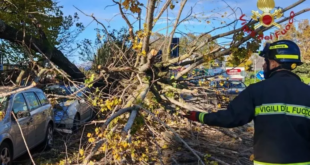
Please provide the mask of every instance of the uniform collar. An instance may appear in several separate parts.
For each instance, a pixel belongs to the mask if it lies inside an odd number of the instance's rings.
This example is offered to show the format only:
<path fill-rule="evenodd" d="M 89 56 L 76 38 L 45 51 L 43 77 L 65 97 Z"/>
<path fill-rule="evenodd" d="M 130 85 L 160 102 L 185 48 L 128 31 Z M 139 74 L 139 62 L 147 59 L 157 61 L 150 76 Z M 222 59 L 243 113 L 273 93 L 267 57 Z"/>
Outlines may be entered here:
<path fill-rule="evenodd" d="M 276 71 L 272 73 L 271 72 L 270 78 L 274 78 L 285 77 L 293 77 L 301 81 L 300 77 L 294 73 L 290 71 L 286 70 L 279 70 L 281 71 Z"/>

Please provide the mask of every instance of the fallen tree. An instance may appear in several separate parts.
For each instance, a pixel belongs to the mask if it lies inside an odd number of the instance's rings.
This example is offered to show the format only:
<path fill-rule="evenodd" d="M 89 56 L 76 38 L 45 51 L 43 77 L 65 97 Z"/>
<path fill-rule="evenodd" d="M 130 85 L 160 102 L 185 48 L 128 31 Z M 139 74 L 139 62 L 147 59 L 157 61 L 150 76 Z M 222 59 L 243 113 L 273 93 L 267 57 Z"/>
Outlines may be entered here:
<path fill-rule="evenodd" d="M 43 41 L 27 35 L 24 37 L 22 32 L 6 24 L 1 19 L 0 21 L 0 38 L 3 39 L 7 40 L 11 42 L 20 43 L 23 41 L 27 44 L 25 45 L 30 45 L 29 48 L 38 53 L 41 53 L 38 51 L 41 51 L 54 63 L 60 68 L 65 71 L 68 75 L 70 75 L 72 79 L 76 79 L 78 81 L 83 81 L 85 77 L 85 75 L 72 63 L 71 63 L 65 55 L 51 44 L 49 42 L 45 37 Z M 33 45 L 33 44 L 37 45 L 40 49 L 40 50 L 36 49 Z"/>
<path fill-rule="evenodd" d="M 145 22 L 142 30 L 134 31 L 133 26 L 125 9 L 129 9 L 134 14 L 140 14 L 142 4 L 137 0 L 125 0 L 122 4 L 117 1 L 112 0 L 128 26 L 128 32 L 120 41 L 111 36 L 104 24 L 98 21 L 94 15 L 84 14 L 92 18 L 103 27 L 103 34 L 99 34 L 99 38 L 103 41 L 104 49 L 110 49 L 109 54 L 104 51 L 96 51 L 96 59 L 103 58 L 105 62 L 99 64 L 86 80 L 85 85 L 90 87 L 101 77 L 105 82 L 105 86 L 96 88 L 88 97 L 88 101 L 97 109 L 97 120 L 91 122 L 87 125 L 94 125 L 94 129 L 83 129 L 87 137 L 83 136 L 87 143 L 80 142 L 78 153 L 69 162 L 88 164 L 93 163 L 102 164 L 106 163 L 149 164 L 161 163 L 166 164 L 196 163 L 203 164 L 213 163 L 226 164 L 251 164 L 251 150 L 253 129 L 251 124 L 232 129 L 217 128 L 190 122 L 181 117 L 189 110 L 193 110 L 209 112 L 217 111 L 216 105 L 208 102 L 210 95 L 215 93 L 220 96 L 222 95 L 210 87 L 198 88 L 193 89 L 184 76 L 201 65 L 207 64 L 216 59 L 222 60 L 224 55 L 233 54 L 244 58 L 258 49 L 261 42 L 258 36 L 254 36 L 245 33 L 243 28 L 234 28 L 222 34 L 212 35 L 211 33 L 219 29 L 233 26 L 236 20 L 205 33 L 198 35 L 196 39 L 188 44 L 183 54 L 175 58 L 169 56 L 174 49 L 170 47 L 171 41 L 179 26 L 184 22 L 195 18 L 191 7 L 188 15 L 183 15 L 185 8 L 189 4 L 187 0 L 182 0 L 177 11 L 177 16 L 173 23 L 165 28 L 172 27 L 171 33 L 158 39 L 153 39 L 153 29 L 158 19 L 162 18 L 165 11 L 175 9 L 176 2 L 169 0 L 162 2 L 155 0 L 147 0 Z M 40 50 L 45 46 L 35 42 L 31 42 L 30 47 L 39 52 L 43 57 L 53 53 L 53 49 L 47 50 Z M 263 27 L 254 30 L 253 25 L 258 21 L 251 21 L 246 24 L 257 34 L 270 29 Z M 230 44 L 226 47 L 216 41 L 223 37 L 232 39 Z M 284 13 L 305 1 L 301 0 L 283 9 Z M 189 65 L 187 68 L 181 70 L 174 77 L 170 76 L 171 71 Z M 282 23 L 290 19 L 289 17 L 283 17 L 277 23 Z M 297 16 L 310 10 L 304 9 L 294 14 Z M 3 33 L 8 26 L 5 27 L 0 36 L 5 36 L 9 39 L 16 41 Z M 185 99 L 184 95 L 190 95 L 193 99 Z M 232 10 L 234 15 L 236 10 Z M 67 67 L 67 71 L 72 68 Z M 64 78 L 71 81 L 68 77 Z"/>
<path fill-rule="evenodd" d="M 104 56 L 109 63 L 103 63 L 99 65 L 97 71 L 109 78 L 115 79 L 120 85 L 115 88 L 111 88 L 109 93 L 100 93 L 98 89 L 92 102 L 105 117 L 97 123 L 105 123 L 97 127 L 96 132 L 91 133 L 89 137 L 92 147 L 88 148 L 89 154 L 83 161 L 85 165 L 96 155 L 104 154 L 105 158 L 97 159 L 97 163 L 127 163 L 131 164 L 142 163 L 152 163 L 159 162 L 163 164 L 172 163 L 181 163 L 198 162 L 204 164 L 212 160 L 222 164 L 245 164 L 250 163 L 252 130 L 251 125 L 233 129 L 212 128 L 205 126 L 196 126 L 196 128 L 189 128 L 189 123 L 184 121 L 179 114 L 183 114 L 188 110 L 194 110 L 210 112 L 218 110 L 211 103 L 201 102 L 208 99 L 208 94 L 212 89 L 189 90 L 187 80 L 178 81 L 198 66 L 206 64 L 216 59 L 222 59 L 224 55 L 233 54 L 242 57 L 246 57 L 259 48 L 261 41 L 258 35 L 246 34 L 242 27 L 231 30 L 221 34 L 211 35 L 213 31 L 233 25 L 236 20 L 221 27 L 217 27 L 210 31 L 199 35 L 195 41 L 187 45 L 185 53 L 175 58 L 170 57 L 172 49 L 170 43 L 179 25 L 191 18 L 195 18 L 190 8 L 189 15 L 183 15 L 187 0 L 180 1 L 176 17 L 173 23 L 167 27 L 172 27 L 171 34 L 152 41 L 152 31 L 158 20 L 169 7 L 173 10 L 175 6 L 174 2 L 170 0 L 161 3 L 155 0 L 147 0 L 145 22 L 142 30 L 134 31 L 133 27 L 124 11 L 128 9 L 134 14 L 140 13 L 142 4 L 138 1 L 125 0 L 122 4 L 116 1 L 112 0 L 119 10 L 122 17 L 128 25 L 129 37 L 123 39 L 123 44 L 116 44 L 104 24 L 98 21 L 94 15 L 89 15 L 80 10 L 84 14 L 92 18 L 102 26 L 104 34 L 100 34 L 105 42 L 103 44 L 108 45 L 114 52 L 113 56 Z M 207 93 L 193 104 L 188 100 L 182 99 L 181 93 L 189 93 L 201 95 Z M 251 21 L 246 24 L 256 34 L 261 34 L 273 27 L 261 27 L 257 29 L 252 28 L 259 21 Z M 227 48 L 218 43 L 214 44 L 216 40 L 223 37 L 231 37 L 231 41 Z M 186 65 L 190 65 L 171 78 L 168 74 L 174 69 L 181 68 Z M 285 12 L 305 1 L 301 0 L 281 10 Z M 210 43 L 209 48 L 202 54 L 197 52 Z M 295 13 L 295 17 L 310 10 L 308 8 Z M 290 19 L 290 17 L 283 17 L 277 23 L 282 23 Z M 200 137 L 200 143 L 192 144 L 193 139 Z M 188 152 L 178 153 L 178 147 Z M 207 137 L 212 134 L 222 134 L 221 136 Z M 209 36 L 203 41 L 199 41 L 203 36 Z M 171 149 L 165 155 L 162 150 Z M 205 154 L 202 149 L 214 154 Z M 156 48 L 152 45 L 159 41 Z M 177 94 L 179 100 L 174 99 Z M 171 111 L 173 115 L 166 113 Z M 205 144 L 203 148 L 201 140 Z M 191 58 L 194 54 L 198 56 Z"/>

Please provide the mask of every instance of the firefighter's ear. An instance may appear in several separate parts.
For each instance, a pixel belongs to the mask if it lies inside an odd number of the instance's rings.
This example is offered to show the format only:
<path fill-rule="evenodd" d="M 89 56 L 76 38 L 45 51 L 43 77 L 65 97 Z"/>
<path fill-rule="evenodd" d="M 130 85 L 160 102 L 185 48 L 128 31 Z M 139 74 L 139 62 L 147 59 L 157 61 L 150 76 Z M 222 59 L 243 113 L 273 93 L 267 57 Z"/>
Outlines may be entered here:
<path fill-rule="evenodd" d="M 280 64 L 274 60 L 269 60 L 270 62 L 270 69 L 272 69 L 280 66 Z"/>

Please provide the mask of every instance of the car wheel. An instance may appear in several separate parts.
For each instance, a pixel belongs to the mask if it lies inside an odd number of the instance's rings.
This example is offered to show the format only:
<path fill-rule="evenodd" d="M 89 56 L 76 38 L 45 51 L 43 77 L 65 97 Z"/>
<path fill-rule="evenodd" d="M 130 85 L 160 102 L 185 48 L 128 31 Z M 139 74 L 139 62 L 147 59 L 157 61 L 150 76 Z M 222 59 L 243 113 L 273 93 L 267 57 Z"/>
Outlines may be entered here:
<path fill-rule="evenodd" d="M 48 150 L 52 148 L 54 143 L 53 132 L 53 126 L 50 124 L 49 124 L 46 131 L 45 144 L 46 147 L 44 147 Z"/>
<path fill-rule="evenodd" d="M 7 143 L 5 142 L 1 144 L 0 149 L 0 161 L 1 165 L 11 165 L 13 160 L 13 151 L 12 147 Z"/>
<path fill-rule="evenodd" d="M 80 118 L 78 114 L 76 114 L 74 118 L 73 124 L 72 131 L 77 131 L 79 129 L 80 125 Z"/>

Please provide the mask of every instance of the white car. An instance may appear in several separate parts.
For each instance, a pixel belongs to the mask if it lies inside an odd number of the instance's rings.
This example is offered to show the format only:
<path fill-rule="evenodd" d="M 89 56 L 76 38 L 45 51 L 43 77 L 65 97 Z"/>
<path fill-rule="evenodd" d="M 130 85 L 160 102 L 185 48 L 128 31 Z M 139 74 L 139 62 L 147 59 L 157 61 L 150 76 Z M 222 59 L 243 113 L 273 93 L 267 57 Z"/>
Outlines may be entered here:
<path fill-rule="evenodd" d="M 72 132 L 77 130 L 82 124 L 91 119 L 92 119 L 93 115 L 93 110 L 92 106 L 87 103 L 85 94 L 82 93 L 85 91 L 81 91 L 71 98 L 57 98 L 56 102 L 53 109 L 54 111 L 54 118 L 56 129 L 56 130 L 67 133 L 72 133 Z M 79 89 L 73 86 L 60 85 L 56 84 L 58 85 L 53 85 L 45 87 L 44 89 L 45 93 L 49 95 L 53 94 L 58 95 L 70 97 L 69 96 L 78 90 Z"/>

